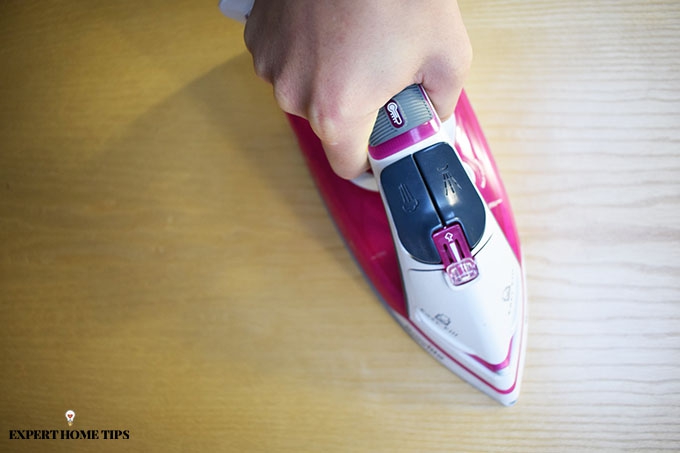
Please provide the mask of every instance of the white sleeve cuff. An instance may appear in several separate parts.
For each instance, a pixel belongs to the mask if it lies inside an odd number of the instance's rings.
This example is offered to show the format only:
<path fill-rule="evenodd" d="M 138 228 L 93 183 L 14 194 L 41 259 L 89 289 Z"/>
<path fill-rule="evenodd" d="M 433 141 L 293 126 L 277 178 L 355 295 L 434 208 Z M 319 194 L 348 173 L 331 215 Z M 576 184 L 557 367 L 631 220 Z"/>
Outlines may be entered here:
<path fill-rule="evenodd" d="M 245 23 L 252 8 L 255 0 L 219 0 L 219 8 L 224 15 L 232 19 Z"/>

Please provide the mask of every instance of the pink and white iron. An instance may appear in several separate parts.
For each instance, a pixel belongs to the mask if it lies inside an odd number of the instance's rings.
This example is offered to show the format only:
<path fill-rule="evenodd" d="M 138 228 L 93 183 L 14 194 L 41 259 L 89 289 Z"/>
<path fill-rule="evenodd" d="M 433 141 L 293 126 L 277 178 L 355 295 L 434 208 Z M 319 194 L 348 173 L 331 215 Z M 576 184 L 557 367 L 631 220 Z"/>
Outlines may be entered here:
<path fill-rule="evenodd" d="M 327 160 L 321 143 L 305 119 L 289 115 L 289 119 L 314 180 L 339 230 L 357 261 L 380 295 L 384 304 L 401 326 L 428 352 L 446 367 L 483 392 L 504 405 L 515 404 L 519 395 L 526 344 L 526 296 L 520 244 L 508 198 L 478 122 L 465 93 L 461 94 L 453 117 L 442 125 L 423 88 L 414 84 L 392 98 L 380 111 L 369 144 L 369 159 L 373 172 L 353 182 L 335 176 Z M 220 8 L 226 16 L 245 22 L 253 5 L 254 0 L 220 0 Z"/>
<path fill-rule="evenodd" d="M 504 405 L 515 404 L 519 395 L 526 344 L 526 296 L 520 244 L 507 196 L 485 139 L 465 93 L 460 96 L 453 118 L 442 124 L 421 86 L 412 85 L 393 98 L 380 110 L 369 144 L 369 158 L 373 175 L 368 174 L 356 181 L 347 181 L 335 175 L 329 166 L 321 143 L 303 118 L 288 116 L 312 175 L 339 230 L 357 261 L 398 323 L 428 352 L 446 367 L 483 392 Z"/>

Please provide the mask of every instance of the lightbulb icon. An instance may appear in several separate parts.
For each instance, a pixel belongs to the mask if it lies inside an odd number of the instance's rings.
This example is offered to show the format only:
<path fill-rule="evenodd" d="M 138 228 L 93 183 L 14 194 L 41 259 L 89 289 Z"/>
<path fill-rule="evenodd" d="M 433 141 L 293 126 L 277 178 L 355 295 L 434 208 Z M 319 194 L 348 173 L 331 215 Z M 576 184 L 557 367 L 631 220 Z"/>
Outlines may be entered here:
<path fill-rule="evenodd" d="M 65 414 L 69 427 L 70 426 L 72 425 L 75 417 L 75 412 L 72 410 L 67 410 Z"/>

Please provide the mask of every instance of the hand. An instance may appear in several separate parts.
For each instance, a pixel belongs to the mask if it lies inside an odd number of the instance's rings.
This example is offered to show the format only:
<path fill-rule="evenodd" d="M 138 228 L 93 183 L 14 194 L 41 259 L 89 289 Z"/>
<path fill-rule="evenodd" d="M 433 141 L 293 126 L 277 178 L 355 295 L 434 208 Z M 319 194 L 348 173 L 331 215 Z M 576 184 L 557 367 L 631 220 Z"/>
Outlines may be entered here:
<path fill-rule="evenodd" d="M 252 54 L 256 74 L 273 85 L 276 100 L 284 111 L 306 118 L 322 142 L 331 166 L 338 175 L 345 178 L 356 177 L 368 168 L 367 155 L 368 140 L 379 109 L 393 96 L 410 84 L 421 83 L 428 93 L 440 117 L 444 119 L 452 114 L 471 62 L 472 50 L 456 1 L 448 0 L 424 0 L 416 2 L 404 0 L 256 0 L 245 29 L 245 43 Z"/>

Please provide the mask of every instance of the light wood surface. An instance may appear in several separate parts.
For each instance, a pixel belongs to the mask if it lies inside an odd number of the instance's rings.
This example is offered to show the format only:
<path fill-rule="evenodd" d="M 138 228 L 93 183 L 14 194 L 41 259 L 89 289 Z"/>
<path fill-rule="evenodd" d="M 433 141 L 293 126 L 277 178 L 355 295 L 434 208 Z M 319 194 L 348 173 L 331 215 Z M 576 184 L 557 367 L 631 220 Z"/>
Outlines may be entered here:
<path fill-rule="evenodd" d="M 239 452 L 582 451 L 680 451 L 680 2 L 461 1 L 476 55 L 467 88 L 511 196 L 523 243 L 530 300 L 530 328 L 523 393 L 516 407 L 502 408 L 445 370 L 408 338 L 384 310 L 337 235 L 298 152 L 296 142 L 267 85 L 254 76 L 242 39 L 242 26 L 222 18 L 212 1 L 7 1 L 0 3 L 0 385 L 0 451 L 228 451 Z M 9 440 L 9 430 L 66 429 L 65 410 L 76 410 L 75 429 L 129 429 L 128 440 Z"/>

